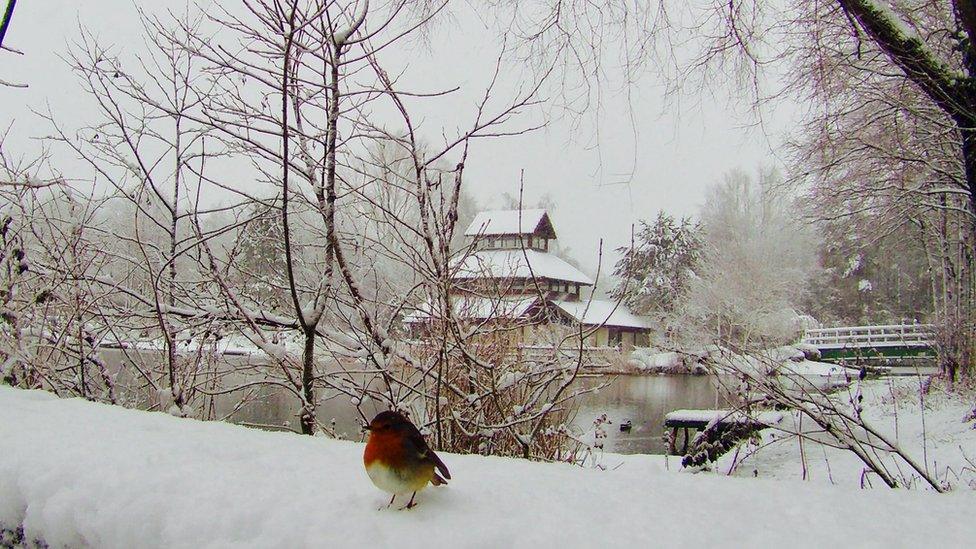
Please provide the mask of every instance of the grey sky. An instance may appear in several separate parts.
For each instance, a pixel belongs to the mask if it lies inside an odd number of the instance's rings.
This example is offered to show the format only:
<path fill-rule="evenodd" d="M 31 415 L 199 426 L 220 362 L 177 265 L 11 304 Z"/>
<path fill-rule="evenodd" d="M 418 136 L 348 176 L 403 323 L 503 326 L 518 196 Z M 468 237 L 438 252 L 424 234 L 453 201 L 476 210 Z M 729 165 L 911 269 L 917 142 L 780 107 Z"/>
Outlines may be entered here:
<path fill-rule="evenodd" d="M 765 131 L 742 127 L 748 120 L 734 115 L 725 97 L 715 101 L 683 98 L 681 112 L 666 112 L 661 87 L 649 72 L 631 89 L 632 113 L 625 97 L 612 83 L 605 89 L 599 113 L 591 112 L 580 121 L 560 119 L 532 134 L 498 140 L 477 141 L 467 165 L 467 189 L 486 207 L 499 206 L 501 193 L 517 194 L 519 171 L 525 169 L 526 199 L 531 203 L 548 192 L 558 205 L 551 213 L 561 242 L 591 272 L 595 266 L 598 240 L 604 238 L 608 250 L 629 243 L 630 226 L 640 218 L 652 218 L 659 209 L 678 214 L 692 214 L 702 199 L 705 188 L 732 167 L 751 169 L 760 164 L 779 163 L 774 152 L 792 113 L 785 107 L 766 118 Z M 27 83 L 29 89 L 0 88 L 0 124 L 13 126 L 5 146 L 9 154 L 28 154 L 38 146 L 30 138 L 47 134 L 47 126 L 29 112 L 49 104 L 56 116 L 70 128 L 87 122 L 90 110 L 66 64 L 58 57 L 78 34 L 79 21 L 106 42 L 133 49 L 144 47 L 133 0 L 107 0 L 91 1 L 47 0 L 19 2 L 6 42 L 26 55 L 0 55 L 0 74 L 4 80 Z M 454 23 L 437 26 L 428 48 L 422 45 L 384 57 L 389 67 L 406 67 L 405 81 L 427 91 L 461 85 L 461 92 L 423 108 L 423 130 L 433 139 L 468 119 L 491 73 L 498 50 L 497 40 L 477 18 L 460 15 Z M 505 66 L 505 84 L 511 92 L 521 75 L 515 66 Z M 185 2 L 145 1 L 136 3 L 151 11 L 167 3 L 179 10 Z M 526 126 L 542 121 L 542 111 L 527 113 Z M 60 158 L 59 164 L 66 173 L 73 164 L 71 158 Z"/>

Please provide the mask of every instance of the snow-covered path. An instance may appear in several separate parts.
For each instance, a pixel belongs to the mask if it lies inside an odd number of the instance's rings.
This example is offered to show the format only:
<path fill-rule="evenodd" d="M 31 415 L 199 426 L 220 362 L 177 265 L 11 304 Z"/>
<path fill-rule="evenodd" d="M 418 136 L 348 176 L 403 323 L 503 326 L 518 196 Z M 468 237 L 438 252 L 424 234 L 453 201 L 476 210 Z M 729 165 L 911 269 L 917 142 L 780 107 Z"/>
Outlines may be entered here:
<path fill-rule="evenodd" d="M 976 493 L 967 490 L 945 495 L 914 491 L 862 490 L 792 482 L 667 472 L 656 457 L 629 458 L 616 470 L 604 471 L 510 459 L 443 454 L 454 478 L 449 487 L 424 491 L 418 507 L 410 511 L 378 510 L 388 499 L 371 485 L 361 465 L 362 444 L 252 430 L 227 424 L 201 422 L 71 400 L 58 400 L 49 394 L 0 387 L 0 527 L 25 526 L 29 537 L 41 537 L 51 545 L 106 547 L 397 547 L 815 547 L 968 546 L 976 537 L 976 523 L 965 516 L 976 507 Z"/>

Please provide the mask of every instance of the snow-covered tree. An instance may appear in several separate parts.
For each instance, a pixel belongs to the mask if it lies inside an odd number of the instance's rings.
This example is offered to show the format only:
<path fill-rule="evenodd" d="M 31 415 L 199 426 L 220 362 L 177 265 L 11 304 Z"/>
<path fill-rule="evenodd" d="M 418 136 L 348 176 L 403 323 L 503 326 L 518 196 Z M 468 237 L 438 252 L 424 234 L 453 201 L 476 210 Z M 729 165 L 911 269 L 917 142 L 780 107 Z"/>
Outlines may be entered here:
<path fill-rule="evenodd" d="M 794 337 L 799 327 L 796 323 L 797 308 L 807 289 L 808 281 L 817 267 L 815 234 L 797 213 L 792 199 L 780 189 L 781 177 L 774 171 L 760 171 L 758 182 L 742 171 L 733 171 L 726 174 L 724 181 L 712 187 L 701 212 L 705 241 L 701 267 L 690 284 L 687 298 L 682 305 L 683 320 L 708 341 L 729 342 L 745 347 L 753 343 L 765 345 Z"/>
<path fill-rule="evenodd" d="M 671 312 L 678 301 L 684 294 L 700 263 L 703 243 L 701 226 L 687 217 L 676 219 L 662 210 L 653 223 L 641 222 L 632 247 L 622 247 L 617 250 L 624 255 L 615 265 L 613 274 L 619 280 L 611 292 L 613 299 L 620 299 L 632 309 L 641 314 L 649 314 L 655 312 Z"/>
<path fill-rule="evenodd" d="M 787 98 L 808 106 L 794 135 L 796 145 L 790 171 L 811 190 L 810 213 L 827 222 L 846 216 L 866 216 L 871 227 L 873 246 L 893 234 L 907 235 L 923 246 L 939 331 L 938 353 L 946 376 L 954 379 L 957 372 L 976 376 L 976 256 L 976 38 L 976 0 L 799 0 L 783 4 L 752 0 L 711 0 L 655 18 L 657 28 L 675 44 L 697 43 L 701 48 L 672 80 L 679 88 L 693 82 L 706 86 L 725 80 L 714 78 L 719 72 L 741 83 L 752 99 Z M 651 2 L 652 9 L 669 10 L 669 2 Z M 779 84 L 772 90 L 764 77 L 774 75 Z M 695 35 L 686 40 L 689 28 Z"/>
<path fill-rule="evenodd" d="M 838 277 L 828 284 L 847 291 L 837 302 L 837 312 L 852 320 L 888 323 L 925 314 L 940 327 L 939 355 L 946 373 L 953 378 L 959 364 L 970 370 L 976 356 L 976 292 L 972 270 L 976 237 L 976 136 L 973 129 L 976 98 L 971 91 L 976 72 L 972 35 L 976 30 L 976 3 L 969 1 L 920 2 L 913 0 L 800 2 L 810 15 L 802 21 L 800 39 L 787 56 L 797 77 L 793 89 L 803 101 L 815 106 L 796 133 L 794 164 L 809 188 L 811 213 L 826 223 L 827 231 L 846 235 L 829 244 L 843 257 L 824 257 L 826 266 Z M 859 263 L 858 268 L 847 268 L 849 262 Z"/>
<path fill-rule="evenodd" d="M 890 234 L 878 234 L 871 222 L 873 217 L 860 215 L 847 217 L 822 223 L 824 238 L 818 253 L 823 269 L 812 278 L 804 310 L 825 324 L 855 325 L 868 324 L 886 324 L 895 321 L 929 321 L 934 310 L 931 279 L 923 244 L 912 226 L 898 228 Z"/>

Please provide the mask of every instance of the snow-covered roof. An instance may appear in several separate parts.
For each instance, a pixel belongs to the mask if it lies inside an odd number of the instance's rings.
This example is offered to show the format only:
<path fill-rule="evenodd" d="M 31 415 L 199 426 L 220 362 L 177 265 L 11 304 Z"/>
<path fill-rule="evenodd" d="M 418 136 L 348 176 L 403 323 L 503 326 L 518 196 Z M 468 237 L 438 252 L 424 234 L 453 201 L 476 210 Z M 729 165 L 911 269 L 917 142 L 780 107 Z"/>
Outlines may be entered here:
<path fill-rule="evenodd" d="M 546 211 L 542 209 L 532 209 L 530 210 L 508 210 L 486 211 L 479 213 L 465 231 L 465 236 L 477 236 L 481 235 L 490 236 L 523 234 L 527 235 L 540 233 L 549 238 L 555 238 L 555 233 Z"/>
<path fill-rule="evenodd" d="M 530 249 L 520 250 L 481 250 L 464 257 L 454 274 L 454 279 L 467 279 L 486 278 L 490 279 L 505 278 L 542 278 L 558 281 L 564 281 L 589 285 L 593 285 L 593 280 L 573 266 L 556 256 L 548 253 Z"/>
<path fill-rule="evenodd" d="M 624 304 L 613 301 L 592 299 L 594 300 L 573 301 L 553 300 L 552 303 L 567 314 L 574 320 L 585 325 L 603 325 L 611 327 L 618 327 L 648 329 L 652 327 L 648 320 L 632 313 Z"/>
<path fill-rule="evenodd" d="M 538 300 L 538 296 L 493 299 L 473 296 L 458 296 L 452 298 L 453 312 L 457 318 L 468 320 L 482 320 L 492 318 L 506 318 L 515 319 L 523 316 Z M 424 302 L 415 311 L 406 317 L 405 321 L 409 323 L 425 320 L 435 316 L 434 308 L 430 303 Z"/>

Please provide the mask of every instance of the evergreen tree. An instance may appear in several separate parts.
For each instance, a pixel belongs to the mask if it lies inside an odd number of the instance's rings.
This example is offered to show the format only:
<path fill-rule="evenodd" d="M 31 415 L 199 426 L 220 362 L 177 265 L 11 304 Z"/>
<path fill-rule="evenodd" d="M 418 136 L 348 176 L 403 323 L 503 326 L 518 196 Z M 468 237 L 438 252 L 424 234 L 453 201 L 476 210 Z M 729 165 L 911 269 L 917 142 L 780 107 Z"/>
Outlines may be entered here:
<path fill-rule="evenodd" d="M 618 249 L 624 256 L 615 264 L 614 273 L 619 281 L 610 294 L 615 299 L 620 299 L 629 307 L 640 314 L 667 313 L 673 310 L 678 299 L 682 295 L 700 263 L 703 242 L 700 225 L 689 218 L 676 219 L 665 212 L 659 212 L 654 223 L 641 222 L 633 247 L 623 247 Z"/>

